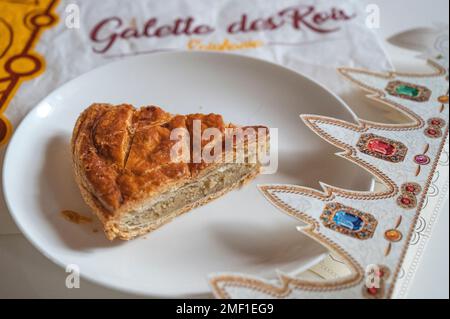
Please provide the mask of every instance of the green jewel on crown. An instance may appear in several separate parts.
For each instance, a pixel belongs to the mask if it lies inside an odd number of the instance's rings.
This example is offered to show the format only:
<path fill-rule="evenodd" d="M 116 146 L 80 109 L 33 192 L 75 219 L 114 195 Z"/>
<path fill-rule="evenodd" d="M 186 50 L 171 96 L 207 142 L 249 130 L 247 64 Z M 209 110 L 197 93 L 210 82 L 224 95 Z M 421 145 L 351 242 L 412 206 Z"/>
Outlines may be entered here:
<path fill-rule="evenodd" d="M 400 85 L 396 87 L 396 92 L 401 95 L 404 95 L 412 97 L 417 97 L 419 94 L 420 93 L 418 89 L 407 85 Z"/>
<path fill-rule="evenodd" d="M 427 87 L 405 82 L 396 80 L 388 83 L 386 89 L 385 89 L 390 95 L 410 100 L 417 102 L 425 102 L 429 100 L 431 96 L 431 91 Z"/>

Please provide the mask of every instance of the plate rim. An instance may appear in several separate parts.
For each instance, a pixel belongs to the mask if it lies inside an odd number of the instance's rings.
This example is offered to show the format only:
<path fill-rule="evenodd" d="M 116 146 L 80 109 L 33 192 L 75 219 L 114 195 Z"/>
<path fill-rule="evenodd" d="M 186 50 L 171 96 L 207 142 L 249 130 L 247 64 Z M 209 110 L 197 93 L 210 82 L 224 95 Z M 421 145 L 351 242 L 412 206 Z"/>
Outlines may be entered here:
<path fill-rule="evenodd" d="M 6 172 L 9 168 L 11 150 L 20 131 L 24 128 L 41 105 L 52 96 L 69 86 L 74 82 L 88 76 L 93 73 L 103 69 L 114 67 L 116 64 L 129 63 L 134 60 L 144 60 L 150 57 L 164 55 L 173 55 L 212 56 L 225 56 L 264 64 L 281 69 L 292 74 L 302 77 L 306 80 L 313 83 L 336 99 L 343 108 L 356 123 L 359 120 L 356 114 L 344 100 L 321 83 L 298 71 L 274 62 L 250 56 L 240 54 L 225 52 L 217 52 L 209 51 L 205 52 L 193 51 L 170 51 L 168 52 L 157 52 L 122 58 L 94 68 L 71 79 L 56 88 L 49 93 L 29 110 L 16 127 L 6 147 L 2 168 L 2 188 L 4 196 L 4 200 L 9 214 L 12 218 L 23 236 L 31 243 L 34 248 L 52 262 L 64 270 L 67 268 L 63 261 L 51 254 L 28 234 L 19 217 L 13 211 L 7 188 Z M 212 292 L 199 295 L 193 294 L 182 294 L 158 293 L 147 291 L 140 289 L 99 280 L 89 275 L 83 274 L 79 274 L 81 278 L 102 287 L 143 297 L 164 298 L 192 298 L 210 296 Z M 312 261 L 304 265 L 305 269 L 309 268 L 317 259 L 323 256 L 319 256 Z M 205 274 L 205 279 L 207 279 L 209 274 Z"/>

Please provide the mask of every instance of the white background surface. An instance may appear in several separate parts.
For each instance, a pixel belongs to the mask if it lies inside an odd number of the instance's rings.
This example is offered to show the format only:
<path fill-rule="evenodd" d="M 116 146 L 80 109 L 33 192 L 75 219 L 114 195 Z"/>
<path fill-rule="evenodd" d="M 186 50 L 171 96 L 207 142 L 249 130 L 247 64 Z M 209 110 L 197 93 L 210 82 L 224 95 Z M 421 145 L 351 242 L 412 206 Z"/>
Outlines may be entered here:
<path fill-rule="evenodd" d="M 0 235 L 0 298 L 50 298 L 54 297 L 91 298 L 125 298 L 134 296 L 125 294 L 98 286 L 82 280 L 80 289 L 65 289 L 65 282 L 66 273 L 43 256 L 21 235 Z M 421 264 L 414 279 L 409 297 L 414 298 L 449 298 L 449 223 L 448 214 L 443 213 L 439 218 L 436 224 L 435 230 L 428 244 Z M 387 38 L 399 32 L 416 27 L 431 26 L 436 22 L 449 23 L 449 2 L 445 0 L 422 1 L 418 0 L 375 0 L 371 2 L 380 5 L 381 25 L 379 31 L 381 38 Z M 422 62 L 414 58 L 415 53 L 386 44 L 386 48 L 396 68 L 400 70 L 416 71 L 426 67 L 418 67 Z M 359 110 L 354 110 L 363 116 L 364 106 Z"/>

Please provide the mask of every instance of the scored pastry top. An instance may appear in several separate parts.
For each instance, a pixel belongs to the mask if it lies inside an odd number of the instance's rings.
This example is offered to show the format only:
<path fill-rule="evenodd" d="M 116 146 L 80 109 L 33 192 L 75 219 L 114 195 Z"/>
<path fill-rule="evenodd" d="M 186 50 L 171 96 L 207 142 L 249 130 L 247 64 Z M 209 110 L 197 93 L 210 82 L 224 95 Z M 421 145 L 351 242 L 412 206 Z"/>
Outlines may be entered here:
<path fill-rule="evenodd" d="M 108 104 L 93 104 L 81 114 L 75 126 L 72 138 L 72 151 L 74 168 L 82 188 L 92 196 L 96 206 L 100 206 L 105 215 L 114 215 L 118 209 L 130 202 L 139 200 L 160 192 L 169 186 L 193 178 L 210 165 L 204 162 L 198 163 L 171 162 L 171 149 L 177 141 L 169 139 L 173 128 L 186 128 L 192 136 L 193 120 L 201 120 L 201 127 L 202 131 L 208 128 L 217 128 L 223 133 L 225 128 L 234 126 L 225 124 L 220 115 L 210 114 L 171 115 L 160 108 L 155 106 L 144 107 L 137 109 L 130 105 L 126 104 L 115 106 Z"/>

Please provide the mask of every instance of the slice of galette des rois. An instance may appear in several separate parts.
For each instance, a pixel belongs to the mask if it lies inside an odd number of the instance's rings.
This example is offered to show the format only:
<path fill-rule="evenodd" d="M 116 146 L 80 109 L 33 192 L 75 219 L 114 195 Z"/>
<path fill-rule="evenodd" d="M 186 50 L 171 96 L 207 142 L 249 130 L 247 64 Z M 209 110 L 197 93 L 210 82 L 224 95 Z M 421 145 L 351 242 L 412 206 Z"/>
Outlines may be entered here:
<path fill-rule="evenodd" d="M 85 201 L 102 223 L 108 239 L 118 238 L 127 240 L 154 230 L 187 211 L 204 204 L 242 185 L 256 177 L 260 173 L 263 160 L 268 154 L 269 129 L 262 126 L 252 126 L 240 127 L 230 124 L 225 124 L 221 116 L 216 114 L 203 114 L 173 115 L 155 106 L 144 107 L 137 109 L 130 105 L 93 104 L 80 115 L 73 131 L 71 147 L 75 178 Z"/>

